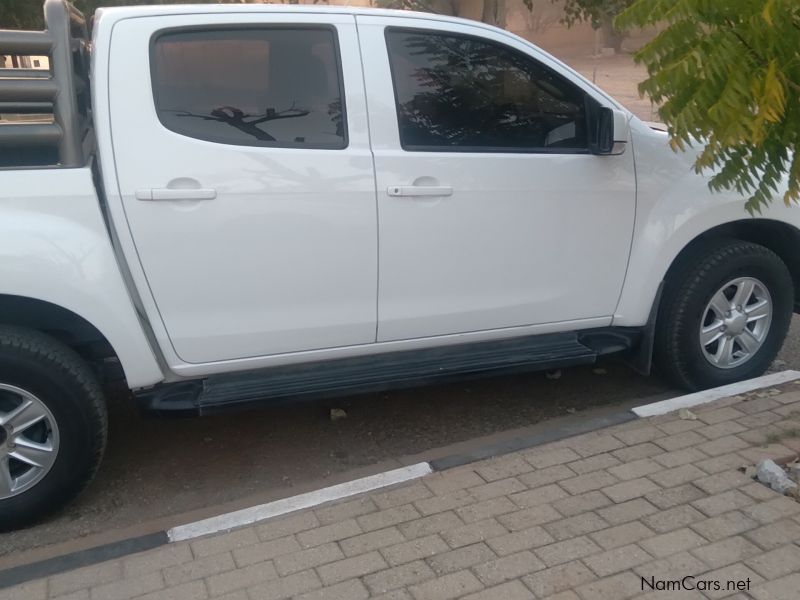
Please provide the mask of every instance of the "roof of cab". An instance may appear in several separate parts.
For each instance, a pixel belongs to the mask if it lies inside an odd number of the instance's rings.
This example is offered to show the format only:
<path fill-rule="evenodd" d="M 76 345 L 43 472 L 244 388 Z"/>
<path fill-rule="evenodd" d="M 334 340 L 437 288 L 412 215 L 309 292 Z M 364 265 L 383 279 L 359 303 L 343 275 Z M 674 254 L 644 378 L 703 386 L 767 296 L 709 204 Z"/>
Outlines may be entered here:
<path fill-rule="evenodd" d="M 476 26 L 492 29 L 496 28 L 481 22 L 457 17 L 423 12 L 355 6 L 301 5 L 248 3 L 246 4 L 185 4 L 163 5 L 146 5 L 107 7 L 98 8 L 95 14 L 95 24 L 102 20 L 116 21 L 121 19 L 152 16 L 227 13 L 225 14 L 282 13 L 335 14 L 364 15 L 403 18 L 413 18 L 455 23 L 466 23 Z"/>

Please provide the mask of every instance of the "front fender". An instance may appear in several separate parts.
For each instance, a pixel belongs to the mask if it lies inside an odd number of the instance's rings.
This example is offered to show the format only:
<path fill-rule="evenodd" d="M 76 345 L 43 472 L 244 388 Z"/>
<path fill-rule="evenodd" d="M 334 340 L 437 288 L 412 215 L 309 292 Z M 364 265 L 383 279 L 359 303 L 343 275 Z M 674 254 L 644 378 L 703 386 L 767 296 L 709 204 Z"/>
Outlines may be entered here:
<path fill-rule="evenodd" d="M 135 388 L 154 384 L 162 380 L 163 376 L 155 355 L 147 339 L 120 271 L 102 215 L 89 168 L 76 169 L 38 169 L 0 172 L 0 289 L 0 293 L 46 301 L 79 315 L 99 330 L 108 340 L 120 360 L 130 387 Z"/>
<path fill-rule="evenodd" d="M 637 176 L 637 211 L 630 260 L 622 292 L 613 323 L 620 326 L 640 326 L 645 324 L 659 286 L 676 257 L 695 238 L 717 226 L 752 218 L 745 210 L 745 197 L 734 192 L 711 192 L 708 187 L 709 177 L 697 174 L 692 170 L 697 151 L 673 152 L 668 146 L 666 133 L 652 130 L 636 118 L 631 121 Z M 786 186 L 785 180 L 769 206 L 758 215 L 758 219 L 778 221 L 800 227 L 800 209 L 785 206 L 782 199 Z"/>

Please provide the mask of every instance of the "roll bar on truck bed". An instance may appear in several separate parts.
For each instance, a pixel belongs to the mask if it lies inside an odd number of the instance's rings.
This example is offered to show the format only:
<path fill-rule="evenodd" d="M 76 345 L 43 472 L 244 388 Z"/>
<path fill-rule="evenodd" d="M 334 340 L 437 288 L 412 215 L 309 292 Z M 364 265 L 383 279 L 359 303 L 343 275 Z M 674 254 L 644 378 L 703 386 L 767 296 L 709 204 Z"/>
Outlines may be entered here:
<path fill-rule="evenodd" d="M 0 55 L 33 56 L 43 55 L 49 57 L 49 70 L 0 68 L 0 114 L 13 114 L 22 117 L 17 121 L 0 121 L 0 167 L 80 167 L 86 165 L 93 143 L 89 81 L 89 56 L 91 45 L 87 21 L 83 14 L 65 0 L 45 0 L 44 9 L 45 31 L 0 30 Z M 7 165 L 6 156 L 17 157 Z M 45 115 L 33 120 L 32 115 Z M 47 120 L 46 115 L 52 115 L 52 120 Z"/>

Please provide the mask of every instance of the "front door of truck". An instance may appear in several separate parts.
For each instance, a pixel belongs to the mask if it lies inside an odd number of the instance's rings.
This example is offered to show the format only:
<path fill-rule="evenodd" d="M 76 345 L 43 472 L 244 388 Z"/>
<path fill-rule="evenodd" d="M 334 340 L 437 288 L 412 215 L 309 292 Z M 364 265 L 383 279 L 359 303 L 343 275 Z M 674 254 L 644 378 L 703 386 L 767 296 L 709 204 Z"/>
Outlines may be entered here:
<path fill-rule="evenodd" d="M 358 16 L 370 113 L 370 128 L 376 168 L 379 212 L 379 342 L 530 326 L 545 326 L 557 331 L 609 325 L 622 288 L 634 225 L 636 190 L 632 147 L 617 156 L 597 156 L 588 151 L 587 91 L 572 73 L 513 37 L 477 25 L 379 16 Z"/>
<path fill-rule="evenodd" d="M 115 26 L 112 38 L 109 87 L 114 159 L 122 204 L 149 291 L 177 356 L 186 363 L 203 363 L 375 342 L 377 269 L 375 184 L 367 131 L 363 82 L 353 16 L 269 12 L 164 16 L 123 20 Z"/>

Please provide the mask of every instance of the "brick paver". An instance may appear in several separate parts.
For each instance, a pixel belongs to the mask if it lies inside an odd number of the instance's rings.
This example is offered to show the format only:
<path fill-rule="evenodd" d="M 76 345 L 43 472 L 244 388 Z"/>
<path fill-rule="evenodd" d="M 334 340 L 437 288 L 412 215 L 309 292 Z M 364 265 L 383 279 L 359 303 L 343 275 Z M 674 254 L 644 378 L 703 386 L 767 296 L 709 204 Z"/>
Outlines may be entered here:
<path fill-rule="evenodd" d="M 114 560 L 0 590 L 0 600 L 131 600 L 135 599 L 218 600 L 342 599 L 431 600 L 466 598 L 470 600 L 623 600 L 629 598 L 667 598 L 796 599 L 800 588 L 800 504 L 749 479 L 738 468 L 767 456 L 787 456 L 800 446 L 794 437 L 800 416 L 800 385 L 787 383 L 776 390 L 761 390 L 694 408 L 697 420 L 681 420 L 676 414 L 644 419 L 441 472 L 411 483 L 232 531 Z M 649 589 L 648 583 L 675 581 L 689 575 L 697 581 L 718 580 L 723 588 L 678 592 Z"/>

